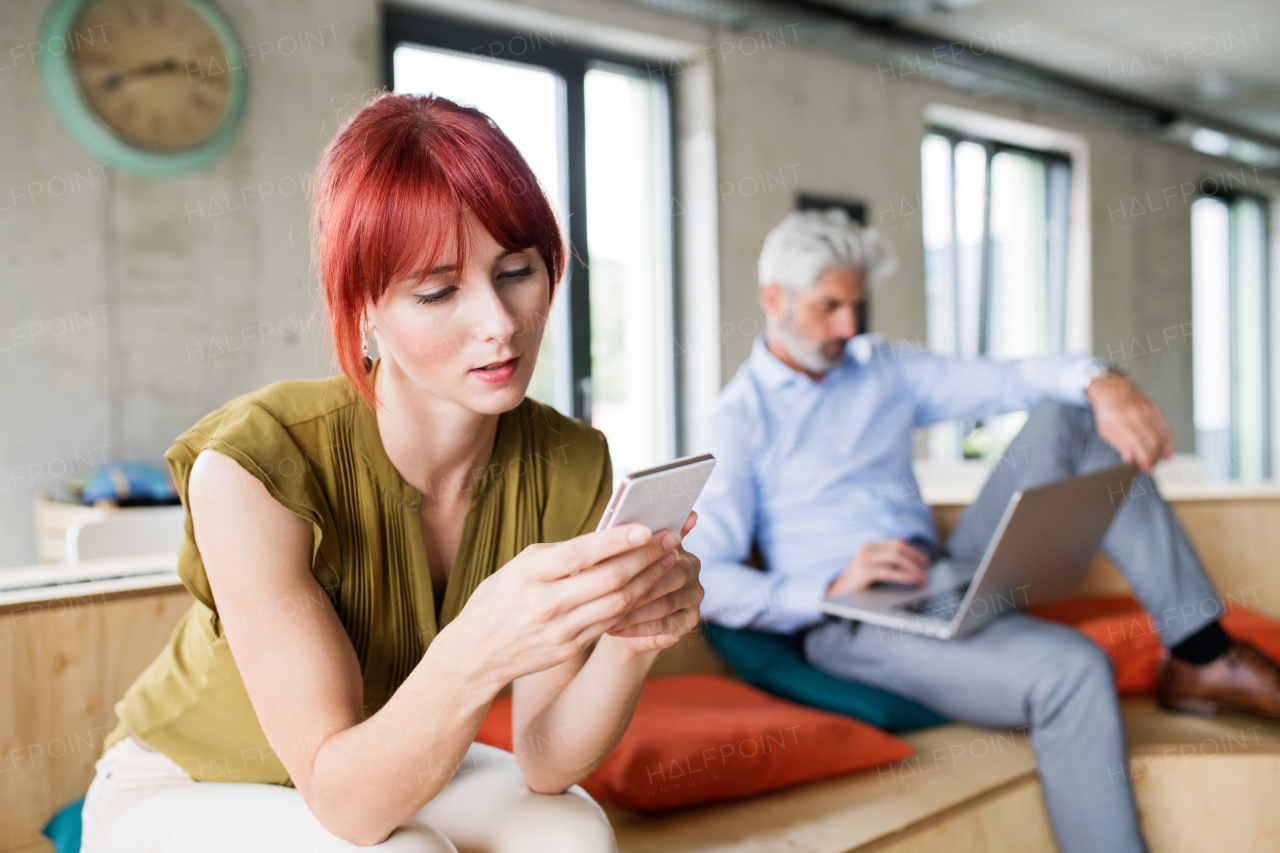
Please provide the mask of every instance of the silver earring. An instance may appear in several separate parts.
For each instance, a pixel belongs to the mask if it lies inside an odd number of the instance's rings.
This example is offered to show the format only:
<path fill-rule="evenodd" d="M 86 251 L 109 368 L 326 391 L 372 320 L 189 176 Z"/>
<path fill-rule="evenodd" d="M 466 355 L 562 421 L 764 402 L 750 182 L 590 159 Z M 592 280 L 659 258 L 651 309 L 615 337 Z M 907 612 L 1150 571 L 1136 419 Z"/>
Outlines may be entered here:
<path fill-rule="evenodd" d="M 371 371 L 373 363 L 369 355 L 369 349 L 367 329 L 362 327 L 361 332 L 361 347 L 363 359 L 363 366 L 367 373 Z"/>

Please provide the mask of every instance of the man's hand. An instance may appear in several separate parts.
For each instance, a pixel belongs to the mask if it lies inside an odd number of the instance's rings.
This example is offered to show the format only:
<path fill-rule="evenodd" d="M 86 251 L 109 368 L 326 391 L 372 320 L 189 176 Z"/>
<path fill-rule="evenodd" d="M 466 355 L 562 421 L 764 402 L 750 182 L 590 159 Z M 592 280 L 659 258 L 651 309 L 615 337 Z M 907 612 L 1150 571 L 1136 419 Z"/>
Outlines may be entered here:
<path fill-rule="evenodd" d="M 1125 463 L 1137 463 L 1143 472 L 1149 474 L 1158 461 L 1170 458 L 1174 449 L 1173 435 L 1161 409 L 1126 376 L 1115 374 L 1106 374 L 1095 378 L 1084 391 L 1092 404 L 1099 435 L 1120 454 Z"/>
<path fill-rule="evenodd" d="M 829 585 L 826 597 L 862 590 L 879 581 L 917 585 L 923 583 L 926 578 L 925 570 L 930 561 L 927 555 L 908 544 L 901 538 L 888 540 L 872 541 L 863 546 L 843 572 Z"/>

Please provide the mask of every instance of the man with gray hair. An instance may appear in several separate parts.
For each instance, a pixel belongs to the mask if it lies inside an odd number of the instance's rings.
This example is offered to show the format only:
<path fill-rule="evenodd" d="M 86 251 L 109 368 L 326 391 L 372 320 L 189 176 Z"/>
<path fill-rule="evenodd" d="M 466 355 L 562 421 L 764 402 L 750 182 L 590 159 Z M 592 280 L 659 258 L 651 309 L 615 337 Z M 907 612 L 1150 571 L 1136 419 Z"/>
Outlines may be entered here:
<path fill-rule="evenodd" d="M 1171 651 L 1161 670 L 1157 699 L 1166 707 L 1201 712 L 1232 709 L 1280 720 L 1280 668 L 1251 646 L 1231 640 L 1216 621 L 1222 606 L 1181 526 L 1148 477 L 1153 466 L 1173 452 L 1173 435 L 1159 408 L 1124 374 L 1087 355 L 1053 355 L 1005 362 L 950 358 L 859 332 L 867 285 L 894 270 L 893 250 L 881 237 L 834 210 L 793 212 L 767 236 L 761 256 L 759 284 L 768 329 L 717 401 L 705 433 L 718 463 L 696 505 L 699 519 L 684 544 L 702 560 L 703 618 L 725 625 L 797 635 L 809 663 L 839 677 L 869 683 L 915 700 L 952 719 L 995 727 L 1030 727 L 1051 822 L 1064 853 L 1145 850 L 1129 788 L 1124 737 L 1109 660 L 1097 646 L 1075 630 L 1013 612 L 964 637 L 945 641 L 826 616 L 819 608 L 821 599 L 883 582 L 921 584 L 932 560 L 947 552 L 963 563 L 978 563 L 1014 491 L 1132 461 L 1144 472 L 1133 490 L 1145 498 L 1123 502 L 1102 547 L 1125 573 Z M 1028 408 L 1031 416 L 945 544 L 940 542 L 911 466 L 913 429 L 949 419 L 973 420 Z M 765 570 L 743 565 L 756 547 Z"/>

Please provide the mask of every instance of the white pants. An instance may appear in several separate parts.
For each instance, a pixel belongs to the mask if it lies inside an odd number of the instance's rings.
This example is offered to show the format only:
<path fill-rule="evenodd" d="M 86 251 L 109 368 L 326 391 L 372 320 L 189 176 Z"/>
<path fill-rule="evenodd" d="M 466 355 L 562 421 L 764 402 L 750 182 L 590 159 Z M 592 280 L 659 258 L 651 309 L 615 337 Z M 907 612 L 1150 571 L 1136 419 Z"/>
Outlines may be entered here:
<path fill-rule="evenodd" d="M 332 835 L 319 823 L 296 789 L 270 784 L 197 782 L 163 753 L 146 750 L 126 736 L 101 756 L 84 804 L 82 853 L 267 853 L 372 850 L 411 853 L 617 853 L 612 827 L 600 806 L 578 784 L 558 796 L 530 792 L 513 755 L 490 746 L 473 742 L 452 779 L 426 806 L 394 830 L 382 844 L 363 848 Z"/>

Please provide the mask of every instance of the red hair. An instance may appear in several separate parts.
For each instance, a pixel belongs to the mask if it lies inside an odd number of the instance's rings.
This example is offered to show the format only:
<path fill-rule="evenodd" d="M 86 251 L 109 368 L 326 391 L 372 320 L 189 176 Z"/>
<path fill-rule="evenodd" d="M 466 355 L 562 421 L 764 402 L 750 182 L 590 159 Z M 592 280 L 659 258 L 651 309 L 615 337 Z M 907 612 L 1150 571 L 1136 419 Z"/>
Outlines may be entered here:
<path fill-rule="evenodd" d="M 371 405 L 376 403 L 371 383 L 362 363 L 360 330 L 366 304 L 378 300 L 394 278 L 435 267 L 450 244 L 457 246 L 457 257 L 448 260 L 462 267 L 464 215 L 468 213 L 508 252 L 536 247 L 547 266 L 553 291 L 565 267 L 565 248 L 556 217 L 534 174 L 510 139 L 484 113 L 439 97 L 382 93 L 348 119 L 323 152 L 313 183 L 312 242 L 331 325 L 337 362 L 352 384 Z"/>

